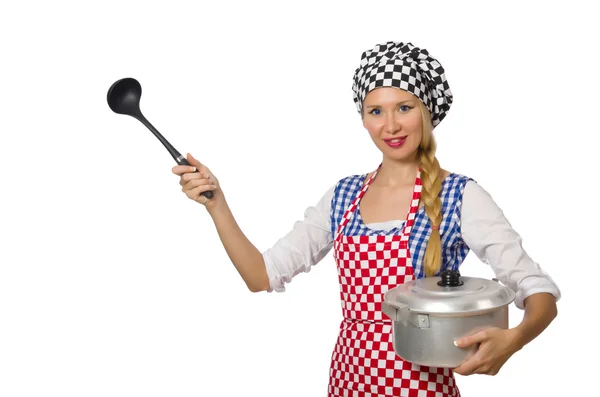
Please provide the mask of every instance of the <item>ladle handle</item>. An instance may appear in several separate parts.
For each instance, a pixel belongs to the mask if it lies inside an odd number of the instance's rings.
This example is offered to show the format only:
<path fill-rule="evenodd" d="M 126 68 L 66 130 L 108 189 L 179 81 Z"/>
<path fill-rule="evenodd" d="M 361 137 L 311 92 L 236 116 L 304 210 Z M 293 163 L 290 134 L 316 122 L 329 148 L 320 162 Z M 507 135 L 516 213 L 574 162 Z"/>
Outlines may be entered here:
<path fill-rule="evenodd" d="M 183 156 L 179 156 L 176 160 L 177 161 L 179 165 L 186 165 L 191 166 L 191 165 Z M 200 194 L 206 197 L 206 198 L 211 199 L 214 195 L 215 194 L 211 191 L 205 191 Z M 194 172 L 198 172 L 197 168 Z"/>
<path fill-rule="evenodd" d="M 140 112 L 132 116 L 136 118 L 144 124 L 159 140 L 165 147 L 176 161 L 180 165 L 191 165 L 160 133 Z M 200 194 L 209 199 L 213 198 L 214 194 L 212 191 L 207 191 Z M 194 172 L 198 172 L 197 170 Z"/>

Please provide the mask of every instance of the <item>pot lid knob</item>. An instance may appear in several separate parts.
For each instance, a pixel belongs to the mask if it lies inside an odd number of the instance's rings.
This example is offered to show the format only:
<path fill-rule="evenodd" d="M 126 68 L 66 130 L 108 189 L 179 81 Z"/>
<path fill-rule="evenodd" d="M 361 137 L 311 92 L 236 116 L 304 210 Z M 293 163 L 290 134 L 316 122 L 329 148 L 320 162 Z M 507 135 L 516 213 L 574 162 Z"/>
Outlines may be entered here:
<path fill-rule="evenodd" d="M 462 286 L 464 283 L 464 281 L 460 280 L 460 273 L 456 270 L 446 270 L 440 273 L 441 280 L 437 282 L 438 285 L 444 287 L 451 287 Z"/>

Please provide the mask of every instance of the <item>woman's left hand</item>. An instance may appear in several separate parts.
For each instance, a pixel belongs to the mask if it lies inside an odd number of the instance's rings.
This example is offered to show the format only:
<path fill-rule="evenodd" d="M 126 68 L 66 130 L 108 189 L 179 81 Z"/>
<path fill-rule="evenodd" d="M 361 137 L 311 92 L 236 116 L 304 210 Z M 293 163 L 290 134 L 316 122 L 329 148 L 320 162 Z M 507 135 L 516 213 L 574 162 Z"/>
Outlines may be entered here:
<path fill-rule="evenodd" d="M 513 354 L 521 349 L 518 340 L 518 331 L 514 329 L 489 328 L 473 335 L 460 339 L 456 341 L 459 348 L 466 348 L 479 343 L 479 347 L 476 353 L 460 366 L 453 369 L 454 372 L 464 376 L 474 374 L 479 374 L 496 375 L 504 364 Z"/>

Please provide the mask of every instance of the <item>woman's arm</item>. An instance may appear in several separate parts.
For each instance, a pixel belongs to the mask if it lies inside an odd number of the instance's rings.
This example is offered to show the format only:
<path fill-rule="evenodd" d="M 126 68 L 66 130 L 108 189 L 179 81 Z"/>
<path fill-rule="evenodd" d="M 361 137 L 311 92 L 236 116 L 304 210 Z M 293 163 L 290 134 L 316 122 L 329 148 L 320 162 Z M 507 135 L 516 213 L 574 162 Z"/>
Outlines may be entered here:
<path fill-rule="evenodd" d="M 307 208 L 304 213 L 304 219 L 296 222 L 291 231 L 277 241 L 273 246 L 262 253 L 248 240 L 238 225 L 232 213 L 224 199 L 212 208 L 207 209 L 214 222 L 223 245 L 230 259 L 245 282 L 251 292 L 272 291 L 284 292 L 284 285 L 301 272 L 308 272 L 315 265 L 331 250 L 333 243 L 331 234 L 330 211 L 334 187 L 330 187 L 316 205 Z"/>
<path fill-rule="evenodd" d="M 458 347 L 465 348 L 480 343 L 477 353 L 453 371 L 462 375 L 479 374 L 495 375 L 510 357 L 534 339 L 548 327 L 557 314 L 556 302 L 561 296 L 558 286 L 529 256 L 522 247 L 522 239 L 516 232 L 487 192 L 474 182 L 470 181 L 465 188 L 461 213 L 461 233 L 465 242 L 480 260 L 490 265 L 499 280 L 516 292 L 515 306 L 526 310 L 522 322 L 517 326 L 507 330 L 492 328 L 461 339 L 456 342 Z"/>
<path fill-rule="evenodd" d="M 268 289 L 269 285 L 269 280 L 262 254 L 249 240 L 242 231 L 236 221 L 224 197 L 216 206 L 207 209 L 213 220 L 222 243 L 231 261 L 251 292 L 258 292 Z"/>
<path fill-rule="evenodd" d="M 223 245 L 232 262 L 248 287 L 252 291 L 259 291 L 268 287 L 268 278 L 264 262 L 261 254 L 247 238 L 238 225 L 228 205 L 218 180 L 209 168 L 196 159 L 190 153 L 186 153 L 189 165 L 177 165 L 172 168 L 172 172 L 180 177 L 179 183 L 187 197 L 192 200 L 204 205 L 213 220 Z M 209 200 L 201 194 L 209 190 L 213 192 L 213 197 Z"/>
<path fill-rule="evenodd" d="M 537 293 L 527 297 L 524 302 L 525 306 L 525 311 L 523 319 L 519 325 L 513 329 L 515 329 L 517 337 L 516 339 L 517 349 L 520 349 L 533 340 L 545 330 L 557 315 L 556 297 L 547 293 Z"/>
<path fill-rule="evenodd" d="M 180 177 L 179 183 L 187 197 L 203 205 L 211 216 L 223 245 L 231 261 L 251 292 L 256 292 L 276 289 L 280 292 L 284 290 L 283 284 L 302 271 L 306 272 L 323 258 L 332 246 L 330 215 L 331 203 L 335 188 L 331 187 L 316 205 L 308 208 L 305 212 L 305 219 L 295 223 L 293 230 L 263 254 L 247 238 L 237 223 L 230 209 L 217 179 L 208 168 L 188 153 L 187 158 L 190 165 L 180 165 L 172 167 L 172 172 Z M 209 200 L 201 194 L 209 190 L 213 191 L 214 196 Z"/>

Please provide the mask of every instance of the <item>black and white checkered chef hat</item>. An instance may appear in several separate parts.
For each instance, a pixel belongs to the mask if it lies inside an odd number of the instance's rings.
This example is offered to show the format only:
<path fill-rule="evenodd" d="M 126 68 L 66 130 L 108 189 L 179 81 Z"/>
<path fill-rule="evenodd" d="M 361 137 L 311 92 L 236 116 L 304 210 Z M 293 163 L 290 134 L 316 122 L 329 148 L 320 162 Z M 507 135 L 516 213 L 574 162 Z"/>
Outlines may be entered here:
<path fill-rule="evenodd" d="M 445 76 L 444 69 L 438 61 L 430 56 L 427 50 L 418 48 L 409 42 L 394 42 L 390 41 L 384 44 L 378 44 L 372 49 L 362 53 L 360 67 L 356 69 L 353 80 L 353 89 L 354 99 L 358 112 L 361 112 L 363 100 L 370 91 L 378 87 L 396 87 L 411 93 L 417 97 L 424 103 L 431 113 L 433 127 L 437 126 L 445 117 L 453 101 L 453 96 Z"/>

